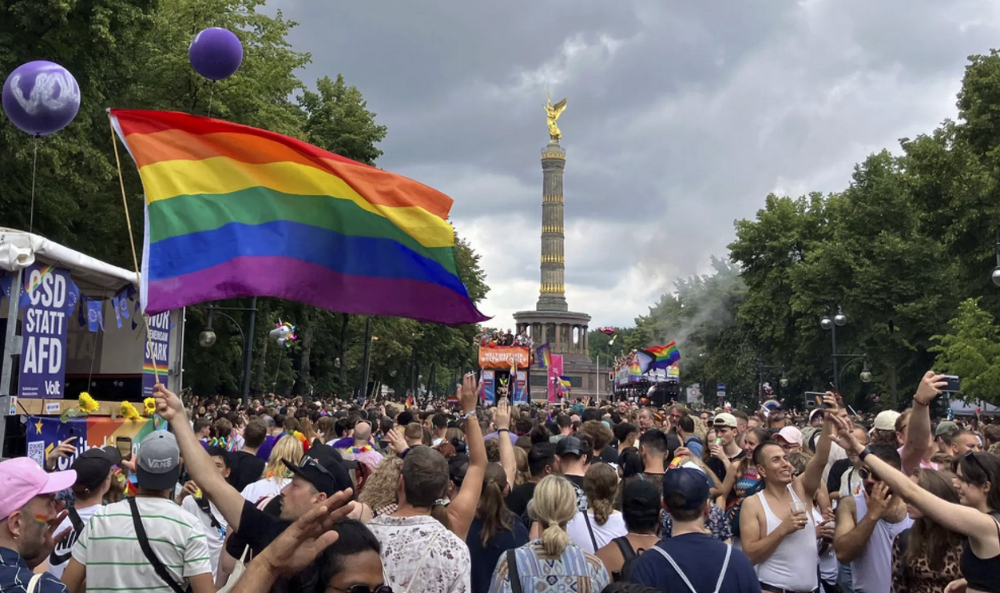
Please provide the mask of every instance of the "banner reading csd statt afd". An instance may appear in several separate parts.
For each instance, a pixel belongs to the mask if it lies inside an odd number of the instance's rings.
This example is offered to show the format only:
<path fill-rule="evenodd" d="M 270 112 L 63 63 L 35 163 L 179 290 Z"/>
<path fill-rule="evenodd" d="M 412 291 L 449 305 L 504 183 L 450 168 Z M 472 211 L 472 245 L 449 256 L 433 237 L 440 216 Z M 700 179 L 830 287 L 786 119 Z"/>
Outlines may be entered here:
<path fill-rule="evenodd" d="M 67 270 L 36 262 L 23 271 L 20 306 L 25 307 L 22 322 L 22 345 L 18 395 L 23 398 L 63 398 L 65 394 L 66 342 L 69 318 L 78 300 L 79 292 Z"/>

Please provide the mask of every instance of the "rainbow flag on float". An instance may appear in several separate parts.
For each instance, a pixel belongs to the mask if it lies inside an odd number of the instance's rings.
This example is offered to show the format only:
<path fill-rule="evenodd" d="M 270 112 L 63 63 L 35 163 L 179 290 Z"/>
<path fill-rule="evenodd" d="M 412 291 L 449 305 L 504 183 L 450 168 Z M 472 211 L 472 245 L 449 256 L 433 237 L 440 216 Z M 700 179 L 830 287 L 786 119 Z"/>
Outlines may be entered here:
<path fill-rule="evenodd" d="M 141 299 L 145 313 L 152 314 L 205 301 L 251 296 L 274 296 L 346 313 L 396 316 L 450 324 L 482 322 L 488 318 L 476 309 L 457 273 L 454 254 L 454 232 L 447 219 L 452 199 L 416 181 L 350 160 L 295 139 L 267 131 L 213 119 L 172 112 L 111 109 L 111 123 L 137 164 L 146 197 Z"/>
<path fill-rule="evenodd" d="M 551 352 L 551 348 L 549 343 L 544 343 L 536 349 L 536 358 L 538 366 L 542 369 L 547 369 L 552 365 Z"/>
<path fill-rule="evenodd" d="M 665 369 L 679 362 L 680 358 L 680 354 L 675 342 L 672 341 L 665 345 L 648 347 L 637 351 L 636 357 L 640 370 L 641 375 L 652 369 Z"/>

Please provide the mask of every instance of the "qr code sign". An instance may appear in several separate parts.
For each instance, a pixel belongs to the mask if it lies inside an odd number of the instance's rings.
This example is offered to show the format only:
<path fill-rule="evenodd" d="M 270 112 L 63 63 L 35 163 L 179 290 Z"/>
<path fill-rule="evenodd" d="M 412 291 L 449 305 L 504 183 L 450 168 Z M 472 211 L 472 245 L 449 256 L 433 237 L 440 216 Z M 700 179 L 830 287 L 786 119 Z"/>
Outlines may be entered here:
<path fill-rule="evenodd" d="M 44 466 L 45 458 L 45 445 L 44 441 L 28 442 L 27 452 L 27 456 L 36 462 L 40 466 Z"/>

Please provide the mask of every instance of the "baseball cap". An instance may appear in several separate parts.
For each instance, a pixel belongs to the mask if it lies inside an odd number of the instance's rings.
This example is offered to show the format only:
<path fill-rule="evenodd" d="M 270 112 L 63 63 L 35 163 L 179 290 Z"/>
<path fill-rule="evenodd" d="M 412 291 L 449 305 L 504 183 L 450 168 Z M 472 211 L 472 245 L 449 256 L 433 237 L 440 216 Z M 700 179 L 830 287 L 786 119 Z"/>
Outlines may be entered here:
<path fill-rule="evenodd" d="M 946 435 L 958 432 L 958 425 L 954 422 L 945 420 L 939 423 L 936 428 L 934 434 L 935 437 Z"/>
<path fill-rule="evenodd" d="M 572 436 L 566 436 L 558 441 L 555 450 L 555 455 L 560 456 L 570 454 L 580 456 L 584 455 L 585 448 L 583 443 L 578 437 Z"/>
<path fill-rule="evenodd" d="M 895 425 L 896 421 L 900 415 L 900 413 L 892 410 L 886 410 L 879 413 L 876 417 L 874 422 L 873 429 L 878 430 L 882 430 L 895 431 Z"/>
<path fill-rule="evenodd" d="M 737 428 L 737 421 L 734 415 L 724 412 L 723 412 L 716 415 L 713 420 L 712 425 L 718 427 L 726 427 Z"/>
<path fill-rule="evenodd" d="M 112 467 L 121 463 L 121 455 L 116 447 L 109 446 L 102 448 L 91 448 L 85 451 L 73 462 L 71 469 L 76 471 L 77 476 L 75 486 L 82 488 L 89 492 L 97 489 L 109 475 Z"/>
<path fill-rule="evenodd" d="M 4 519 L 22 508 L 38 495 L 57 493 L 72 487 L 77 478 L 76 471 L 70 470 L 51 473 L 46 473 L 33 459 L 26 457 L 20 457 L 0 462 L 0 491 L 4 492 L 0 499 L 0 519 Z"/>
<path fill-rule="evenodd" d="M 710 498 L 710 487 L 705 473 L 697 469 L 684 467 L 667 470 L 663 478 L 663 499 L 669 509 L 676 510 L 694 510 L 700 508 Z"/>
<path fill-rule="evenodd" d="M 165 490 L 174 488 L 180 473 L 179 450 L 175 436 L 171 433 L 163 430 L 157 430 L 143 439 L 139 445 L 136 476 L 138 487 L 151 490 Z"/>
<path fill-rule="evenodd" d="M 799 429 L 793 426 L 786 426 L 779 431 L 775 436 L 776 439 L 781 439 L 787 443 L 801 446 L 803 441 L 802 433 Z"/>
<path fill-rule="evenodd" d="M 341 462 L 341 456 L 336 452 L 328 453 L 324 451 L 315 452 L 311 451 L 304 455 L 297 466 L 286 459 L 281 461 L 297 476 L 312 484 L 319 492 L 323 492 L 329 497 L 349 488 L 353 488 L 353 482 Z"/>

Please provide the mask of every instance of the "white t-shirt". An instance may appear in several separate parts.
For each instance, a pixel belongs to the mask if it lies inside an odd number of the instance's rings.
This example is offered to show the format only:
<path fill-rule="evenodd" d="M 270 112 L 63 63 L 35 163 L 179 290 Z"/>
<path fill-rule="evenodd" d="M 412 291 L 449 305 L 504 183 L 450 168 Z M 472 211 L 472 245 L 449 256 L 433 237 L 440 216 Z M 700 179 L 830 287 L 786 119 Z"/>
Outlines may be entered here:
<path fill-rule="evenodd" d="M 627 531 L 622 513 L 614 511 L 608 518 L 604 525 L 598 525 L 592 509 L 587 512 L 589 521 L 599 549 L 616 537 L 626 535 Z M 587 524 L 582 512 L 577 512 L 567 525 L 566 530 L 574 544 L 578 546 L 588 553 L 595 553 Z"/>
<path fill-rule="evenodd" d="M 153 589 L 169 590 L 155 572 L 139 545 L 128 501 L 126 500 L 102 507 L 94 513 L 73 549 L 72 557 L 85 566 L 87 589 L 93 591 L 139 591 Z M 170 574 L 183 588 L 191 577 L 212 572 L 206 537 L 199 520 L 172 501 L 162 498 L 137 497 L 136 501 L 150 546 Z"/>
<path fill-rule="evenodd" d="M 241 493 L 244 499 L 256 505 L 262 498 L 276 496 L 281 493 L 280 492 L 291 480 L 287 478 L 276 479 L 272 477 L 262 479 L 247 485 Z"/>
<path fill-rule="evenodd" d="M 182 502 L 182 508 L 198 518 L 206 535 L 207 543 L 211 559 L 213 577 L 217 574 L 220 555 L 222 549 L 228 523 L 213 503 L 209 500 L 209 506 L 211 514 L 215 519 L 217 527 L 213 525 L 212 519 L 199 507 L 196 499 L 192 496 L 186 496 Z"/>
<path fill-rule="evenodd" d="M 48 558 L 48 572 L 60 580 L 62 575 L 72 556 L 72 551 L 83 530 L 78 531 L 74 528 L 71 518 L 67 516 L 54 533 L 58 534 L 67 528 L 71 529 L 70 533 L 58 544 Z M 101 505 L 93 505 L 88 507 L 76 510 L 85 528 L 86 524 Z"/>

